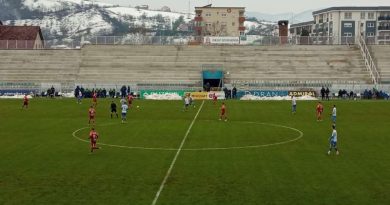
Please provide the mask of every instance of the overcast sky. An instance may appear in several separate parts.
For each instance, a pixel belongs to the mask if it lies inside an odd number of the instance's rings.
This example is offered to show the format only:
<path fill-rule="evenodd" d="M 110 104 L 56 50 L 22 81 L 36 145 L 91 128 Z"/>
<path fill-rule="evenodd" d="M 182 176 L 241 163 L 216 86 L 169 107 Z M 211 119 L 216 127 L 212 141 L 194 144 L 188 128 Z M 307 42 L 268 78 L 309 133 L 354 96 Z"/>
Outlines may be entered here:
<path fill-rule="evenodd" d="M 214 6 L 240 6 L 247 7 L 246 11 L 253 11 L 273 14 L 291 12 L 298 13 L 307 10 L 316 9 L 334 6 L 390 6 L 390 0 L 213 0 L 212 2 Z M 161 8 L 163 6 L 167 6 L 174 10 L 179 11 L 188 12 L 188 4 L 189 0 L 94 0 L 97 1 L 122 5 L 126 6 L 130 5 L 133 6 L 147 4 L 153 9 Z M 207 4 L 211 0 L 191 0 L 191 9 L 196 6 L 203 6 Z"/>

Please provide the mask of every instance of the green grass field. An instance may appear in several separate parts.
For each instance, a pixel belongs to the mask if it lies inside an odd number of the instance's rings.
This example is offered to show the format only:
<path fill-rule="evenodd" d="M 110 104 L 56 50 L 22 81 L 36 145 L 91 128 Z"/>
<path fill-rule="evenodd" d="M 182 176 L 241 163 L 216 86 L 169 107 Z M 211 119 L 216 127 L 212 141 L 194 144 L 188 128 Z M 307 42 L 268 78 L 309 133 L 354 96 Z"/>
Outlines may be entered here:
<path fill-rule="evenodd" d="M 119 119 L 109 119 L 109 100 L 99 100 L 96 129 L 100 134 L 100 142 L 111 146 L 101 145 L 102 149 L 90 154 L 88 142 L 80 141 L 88 138 L 88 115 L 89 99 L 79 105 L 72 99 L 31 99 L 29 110 L 21 110 L 21 100 L 0 100 L 0 204 L 122 204 L 151 205 L 176 154 L 177 157 L 156 204 L 176 205 L 195 204 L 203 205 L 222 204 L 246 205 L 250 204 L 317 205 L 345 205 L 390 204 L 390 103 L 385 101 L 343 101 L 325 102 L 324 122 L 317 122 L 315 118 L 315 102 L 298 102 L 298 114 L 291 115 L 290 102 L 249 102 L 227 101 L 229 122 L 218 121 L 219 108 L 207 100 L 189 131 L 189 127 L 201 106 L 202 101 L 197 101 L 196 108 L 192 108 L 187 112 L 182 112 L 182 102 L 152 101 L 134 101 L 141 108 L 129 110 L 128 124 L 121 124 Z M 327 155 L 328 141 L 331 131 L 330 111 L 334 102 L 338 109 L 338 120 L 337 125 L 340 155 Z M 177 151 L 188 130 L 188 134 L 182 150 Z"/>

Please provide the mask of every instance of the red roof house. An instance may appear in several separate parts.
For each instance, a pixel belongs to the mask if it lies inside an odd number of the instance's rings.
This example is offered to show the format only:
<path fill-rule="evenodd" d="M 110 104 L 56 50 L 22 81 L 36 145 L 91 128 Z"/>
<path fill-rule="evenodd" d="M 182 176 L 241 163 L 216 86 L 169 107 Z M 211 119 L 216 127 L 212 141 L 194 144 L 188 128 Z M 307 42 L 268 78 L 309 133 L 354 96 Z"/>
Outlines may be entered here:
<path fill-rule="evenodd" d="M 1 25 L 0 28 L 0 49 L 40 49 L 44 48 L 44 39 L 41 30 L 39 26 L 15 26 Z"/>

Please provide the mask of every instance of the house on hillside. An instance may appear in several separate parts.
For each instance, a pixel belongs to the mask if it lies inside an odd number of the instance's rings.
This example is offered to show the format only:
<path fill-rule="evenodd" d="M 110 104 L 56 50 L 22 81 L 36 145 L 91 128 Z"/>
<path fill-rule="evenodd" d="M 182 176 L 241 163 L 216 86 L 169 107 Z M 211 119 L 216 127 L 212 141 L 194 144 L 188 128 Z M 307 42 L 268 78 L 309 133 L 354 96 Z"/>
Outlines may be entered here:
<path fill-rule="evenodd" d="M 1 26 L 0 27 L 0 49 L 43 49 L 44 47 L 44 39 L 41 30 L 39 26 L 13 26 L 3 25 Z"/>
<path fill-rule="evenodd" d="M 137 10 L 149 10 L 149 5 L 139 5 L 135 7 Z"/>

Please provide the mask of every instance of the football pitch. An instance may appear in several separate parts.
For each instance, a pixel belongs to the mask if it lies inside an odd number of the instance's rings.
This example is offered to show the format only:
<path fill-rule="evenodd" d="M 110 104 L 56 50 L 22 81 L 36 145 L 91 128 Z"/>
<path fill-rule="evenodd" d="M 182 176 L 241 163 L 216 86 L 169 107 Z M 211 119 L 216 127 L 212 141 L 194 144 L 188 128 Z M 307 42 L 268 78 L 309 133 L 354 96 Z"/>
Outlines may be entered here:
<path fill-rule="evenodd" d="M 86 98 L 80 106 L 74 99 L 31 99 L 29 110 L 21 110 L 22 100 L 0 100 L 0 204 L 123 204 L 146 205 L 158 204 L 175 205 L 195 204 L 204 205 L 222 204 L 243 205 L 254 204 L 309 205 L 318 204 L 329 205 L 390 204 L 390 103 L 386 101 L 336 101 L 324 102 L 324 120 L 317 123 L 315 113 L 316 101 L 298 101 L 297 115 L 291 114 L 291 102 L 287 101 L 226 101 L 228 122 L 218 121 L 221 102 L 215 105 L 210 101 L 198 101 L 187 112 L 183 112 L 183 101 L 153 101 L 135 100 L 134 107 L 129 110 L 127 123 L 121 124 L 120 119 L 110 118 L 110 99 L 98 99 L 96 127 L 101 149 L 91 154 L 88 139 L 88 110 L 91 100 Z M 332 131 L 330 115 L 333 104 L 337 106 L 337 124 L 339 155 L 327 155 L 329 140 Z"/>

